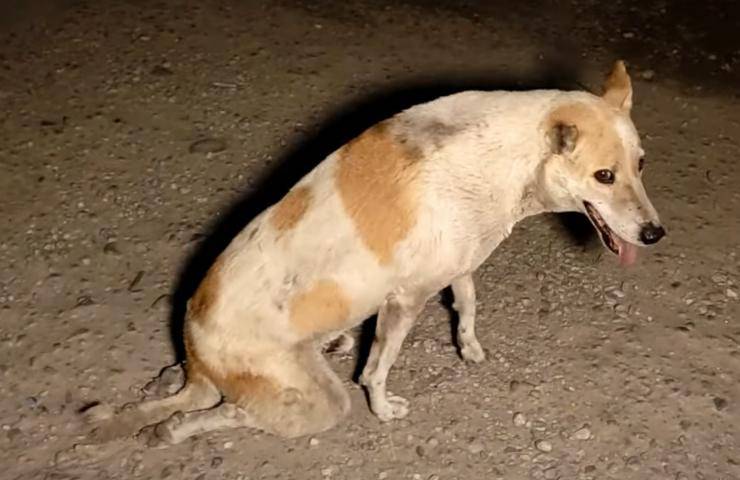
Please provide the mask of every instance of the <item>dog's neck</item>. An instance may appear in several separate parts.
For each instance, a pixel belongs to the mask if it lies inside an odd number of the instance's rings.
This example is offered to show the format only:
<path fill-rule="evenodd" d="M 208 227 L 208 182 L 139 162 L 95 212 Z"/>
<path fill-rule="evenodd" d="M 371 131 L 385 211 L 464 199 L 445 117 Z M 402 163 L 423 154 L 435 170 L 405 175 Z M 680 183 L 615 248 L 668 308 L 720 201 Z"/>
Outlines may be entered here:
<path fill-rule="evenodd" d="M 508 164 L 492 165 L 461 170 L 450 168 L 447 173 L 444 186 L 439 186 L 456 200 L 450 204 L 461 205 L 458 213 L 466 227 L 462 229 L 468 237 L 478 237 L 481 244 L 491 244 L 492 248 L 510 234 L 515 224 L 527 217 L 548 211 L 548 202 L 542 191 L 541 166 L 539 160 L 531 158 L 523 158 L 518 162 Z"/>
<path fill-rule="evenodd" d="M 483 156 L 494 158 L 510 150 L 516 152 L 515 157 L 491 162 L 483 167 L 481 172 L 484 181 L 476 187 L 481 193 L 481 205 L 487 212 L 485 216 L 490 218 L 488 227 L 495 229 L 501 218 L 491 218 L 490 212 L 506 213 L 505 222 L 511 226 L 528 217 L 553 210 L 552 203 L 547 194 L 544 176 L 544 166 L 550 154 L 545 143 L 537 141 L 537 127 L 533 124 L 527 135 L 522 135 L 527 138 L 519 141 L 525 144 L 518 148 L 508 148 L 506 144 L 496 143 Z"/>
<path fill-rule="evenodd" d="M 552 155 L 551 144 L 548 140 L 545 123 L 546 116 L 558 102 L 566 101 L 573 93 L 556 91 L 536 91 L 523 93 L 501 92 L 471 92 L 420 108 L 429 111 L 424 114 L 439 119 L 441 124 L 453 117 L 456 127 L 454 137 L 446 138 L 443 147 L 432 146 L 432 154 L 435 173 L 431 183 L 443 203 L 454 209 L 467 236 L 474 235 L 489 240 L 507 236 L 515 224 L 529 216 L 555 210 L 556 200 L 550 197 L 544 171 L 547 161 Z"/>

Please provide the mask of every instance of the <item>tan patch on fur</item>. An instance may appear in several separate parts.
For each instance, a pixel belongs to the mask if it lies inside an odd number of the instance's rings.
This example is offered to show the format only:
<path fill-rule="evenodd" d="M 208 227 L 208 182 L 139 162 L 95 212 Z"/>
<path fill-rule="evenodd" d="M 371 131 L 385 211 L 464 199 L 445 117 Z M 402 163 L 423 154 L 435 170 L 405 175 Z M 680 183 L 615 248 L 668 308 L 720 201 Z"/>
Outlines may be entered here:
<path fill-rule="evenodd" d="M 615 206 L 624 205 L 625 210 L 630 205 L 640 204 L 632 184 L 634 176 L 639 175 L 636 161 L 628 156 L 614 122 L 622 114 L 604 106 L 573 103 L 556 108 L 547 119 L 550 127 L 559 123 L 576 126 L 578 130 L 577 145 L 572 160 L 565 160 L 568 164 L 581 178 L 593 181 L 594 172 L 600 169 L 611 169 L 615 174 L 615 184 L 609 187 L 611 198 L 610 203 Z"/>
<path fill-rule="evenodd" d="M 624 146 L 614 126 L 614 113 L 609 111 L 605 108 L 600 108 L 582 103 L 573 103 L 561 106 L 552 111 L 548 117 L 548 129 L 552 128 L 559 123 L 577 128 L 577 149 L 582 159 L 581 166 L 588 169 L 603 168 L 614 168 L 624 157 Z M 595 160 L 599 164 L 592 164 Z"/>
<path fill-rule="evenodd" d="M 208 315 L 217 300 L 218 292 L 221 287 L 220 282 L 220 278 L 223 268 L 223 260 L 219 257 L 209 270 L 193 296 L 188 303 L 188 315 L 189 319 L 201 324 L 207 321 Z"/>
<path fill-rule="evenodd" d="M 227 401 L 245 406 L 255 402 L 275 397 L 280 391 L 279 385 L 268 377 L 246 371 L 234 372 L 221 372 L 209 365 L 198 353 L 193 346 L 192 335 L 192 330 L 186 327 L 184 339 L 187 360 L 186 367 L 187 381 L 206 381 L 213 384 L 221 393 Z"/>
<path fill-rule="evenodd" d="M 295 188 L 288 192 L 284 198 L 274 207 L 269 221 L 278 232 L 283 232 L 292 228 L 297 224 L 304 215 L 308 208 L 311 200 L 311 192 L 308 187 L 303 186 Z"/>
<path fill-rule="evenodd" d="M 203 363 L 193 346 L 192 335 L 192 330 L 189 323 L 186 323 L 183 338 L 186 356 L 186 362 L 185 367 L 187 379 L 188 382 L 203 379 L 210 381 L 209 369 Z"/>
<path fill-rule="evenodd" d="M 281 390 L 280 386 L 273 380 L 265 376 L 248 372 L 227 373 L 219 379 L 217 384 L 219 389 L 226 400 L 244 406 L 267 399 L 276 397 Z"/>
<path fill-rule="evenodd" d="M 336 182 L 343 204 L 354 224 L 363 242 L 378 259 L 381 264 L 387 264 L 391 262 L 396 244 L 405 238 L 416 222 L 417 204 L 412 185 L 419 168 L 419 152 L 403 144 L 388 131 L 386 124 L 382 123 L 367 131 L 344 147 L 339 154 Z"/>
<path fill-rule="evenodd" d="M 293 297 L 290 303 L 290 321 L 301 332 L 314 334 L 339 329 L 345 324 L 349 316 L 349 300 L 341 287 L 334 280 L 320 280 L 315 283 L 307 290 Z"/>

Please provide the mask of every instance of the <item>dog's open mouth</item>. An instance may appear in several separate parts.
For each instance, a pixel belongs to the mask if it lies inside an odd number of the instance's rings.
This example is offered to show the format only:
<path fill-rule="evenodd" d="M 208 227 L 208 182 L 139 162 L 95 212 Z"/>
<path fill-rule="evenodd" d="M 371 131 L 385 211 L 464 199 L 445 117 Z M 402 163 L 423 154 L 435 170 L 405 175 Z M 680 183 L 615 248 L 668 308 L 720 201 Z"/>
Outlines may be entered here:
<path fill-rule="evenodd" d="M 637 247 L 618 236 L 608 225 L 596 209 L 591 203 L 584 201 L 585 210 L 591 222 L 599 233 L 602 241 L 607 248 L 619 257 L 621 264 L 626 266 L 634 263 L 637 256 Z"/>

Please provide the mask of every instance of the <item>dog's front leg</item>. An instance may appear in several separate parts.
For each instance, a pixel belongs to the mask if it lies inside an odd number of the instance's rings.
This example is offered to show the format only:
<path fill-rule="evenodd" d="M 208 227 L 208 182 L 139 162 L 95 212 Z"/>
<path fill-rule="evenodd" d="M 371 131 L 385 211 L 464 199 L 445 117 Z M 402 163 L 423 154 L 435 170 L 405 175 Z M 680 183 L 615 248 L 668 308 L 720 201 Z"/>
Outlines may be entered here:
<path fill-rule="evenodd" d="M 457 339 L 459 344 L 461 357 L 465 360 L 479 363 L 485 359 L 485 354 L 475 334 L 476 296 L 474 283 L 471 273 L 455 279 L 451 284 L 454 297 L 454 301 L 453 308 L 458 312 L 459 318 L 457 333 Z"/>
<path fill-rule="evenodd" d="M 367 388 L 371 410 L 376 414 L 382 422 L 405 417 L 409 413 L 408 400 L 386 391 L 386 382 L 389 370 L 397 358 L 402 344 L 416 318 L 423 308 L 425 300 L 406 296 L 393 294 L 387 298 L 379 311 L 374 341 L 367 362 L 359 382 Z"/>

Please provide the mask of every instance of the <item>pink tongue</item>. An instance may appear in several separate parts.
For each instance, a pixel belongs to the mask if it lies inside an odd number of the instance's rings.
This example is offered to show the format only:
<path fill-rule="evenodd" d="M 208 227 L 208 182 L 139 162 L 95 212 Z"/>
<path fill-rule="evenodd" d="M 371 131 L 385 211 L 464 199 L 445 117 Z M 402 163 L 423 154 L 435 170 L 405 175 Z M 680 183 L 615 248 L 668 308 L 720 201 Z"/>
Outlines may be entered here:
<path fill-rule="evenodd" d="M 637 256 L 637 252 L 638 250 L 636 246 L 619 238 L 617 242 L 619 246 L 619 258 L 621 266 L 629 266 L 635 263 Z"/>

